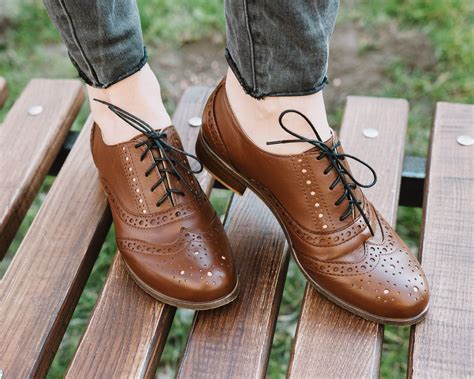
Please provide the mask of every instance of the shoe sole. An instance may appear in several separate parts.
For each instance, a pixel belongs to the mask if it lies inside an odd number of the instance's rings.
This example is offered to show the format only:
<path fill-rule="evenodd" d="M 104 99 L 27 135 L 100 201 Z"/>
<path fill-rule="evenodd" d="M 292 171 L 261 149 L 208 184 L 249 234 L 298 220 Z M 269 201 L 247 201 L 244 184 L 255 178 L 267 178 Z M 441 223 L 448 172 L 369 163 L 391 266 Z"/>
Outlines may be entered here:
<path fill-rule="evenodd" d="M 265 197 L 247 180 L 237 172 L 213 152 L 211 147 L 207 143 L 202 135 L 202 131 L 200 131 L 196 143 L 196 154 L 210 174 L 217 180 L 230 190 L 242 196 L 247 187 L 253 191 L 266 205 L 277 219 L 284 232 L 289 245 L 291 253 L 300 270 L 311 285 L 321 294 L 329 300 L 342 308 L 367 320 L 383 324 L 402 326 L 416 324 L 424 319 L 429 307 L 429 303 L 420 314 L 412 318 L 401 319 L 387 318 L 378 316 L 365 311 L 359 308 L 355 307 L 322 288 L 318 283 L 313 280 L 300 263 L 296 255 L 293 247 L 286 227 L 279 215 L 267 201 Z"/>
<path fill-rule="evenodd" d="M 123 262 L 129 275 L 136 284 L 146 293 L 155 299 L 161 302 L 171 306 L 196 310 L 208 310 L 218 308 L 227 304 L 236 299 L 239 293 L 239 281 L 237 278 L 237 282 L 234 288 L 229 294 L 224 297 L 206 302 L 193 302 L 177 299 L 166 295 L 152 288 L 141 280 L 128 265 L 122 257 Z"/>

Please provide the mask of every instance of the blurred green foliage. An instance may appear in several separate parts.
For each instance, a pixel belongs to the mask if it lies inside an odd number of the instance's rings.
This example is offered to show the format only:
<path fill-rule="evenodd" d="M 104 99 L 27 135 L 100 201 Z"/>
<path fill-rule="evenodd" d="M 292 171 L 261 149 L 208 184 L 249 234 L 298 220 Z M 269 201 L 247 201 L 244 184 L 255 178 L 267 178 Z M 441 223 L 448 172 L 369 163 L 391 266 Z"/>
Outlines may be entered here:
<path fill-rule="evenodd" d="M 431 39 L 436 59 L 436 66 L 429 71 L 408 65 L 406 61 L 400 60 L 392 63 L 387 71 L 391 84 L 374 92 L 379 95 L 407 98 L 410 103 L 410 113 L 407 148 L 408 153 L 421 156 L 426 155 L 430 130 L 432 123 L 435 104 L 439 101 L 474 103 L 474 2 L 462 0 L 391 0 L 385 1 L 367 0 L 360 1 L 360 5 L 353 14 L 357 18 L 370 25 L 383 25 L 389 22 L 396 22 L 401 29 L 414 29 L 426 35 Z"/>

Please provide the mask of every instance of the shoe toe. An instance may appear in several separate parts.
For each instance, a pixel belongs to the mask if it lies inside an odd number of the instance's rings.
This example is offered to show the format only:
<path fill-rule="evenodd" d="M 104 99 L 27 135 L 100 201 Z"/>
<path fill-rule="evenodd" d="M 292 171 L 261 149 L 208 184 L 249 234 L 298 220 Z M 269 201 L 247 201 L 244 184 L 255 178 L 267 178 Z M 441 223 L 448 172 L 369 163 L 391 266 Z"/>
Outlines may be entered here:
<path fill-rule="evenodd" d="M 307 256 L 302 262 L 304 266 L 311 269 L 307 273 L 323 293 L 328 297 L 346 309 L 367 318 L 381 323 L 410 324 L 420 321 L 427 310 L 429 302 L 429 291 L 427 279 L 420 264 L 393 229 L 381 218 L 381 227 L 374 237 L 365 242 L 361 248 L 348 256 L 355 257 L 360 256 L 364 259 L 333 262 L 319 262 L 315 263 L 314 259 L 310 262 Z"/>
<path fill-rule="evenodd" d="M 372 315 L 395 322 L 406 323 L 417 320 L 425 312 L 429 302 L 429 290 L 425 275 L 419 263 L 409 250 L 400 245 L 397 250 L 387 254 L 380 253 L 378 263 L 373 270 L 363 276 L 364 279 L 352 280 L 351 287 L 362 300 L 363 307 Z M 372 246 L 368 249 L 385 249 Z M 362 294 L 357 294 L 359 290 Z"/>
<path fill-rule="evenodd" d="M 196 304 L 217 301 L 228 296 L 236 290 L 237 280 L 230 247 L 223 229 L 213 228 L 211 232 L 199 233 L 183 230 L 180 236 L 173 244 L 159 245 L 133 240 L 117 240 L 119 249 L 126 264 L 137 282 L 150 289 L 151 294 L 165 302 L 167 298 Z"/>

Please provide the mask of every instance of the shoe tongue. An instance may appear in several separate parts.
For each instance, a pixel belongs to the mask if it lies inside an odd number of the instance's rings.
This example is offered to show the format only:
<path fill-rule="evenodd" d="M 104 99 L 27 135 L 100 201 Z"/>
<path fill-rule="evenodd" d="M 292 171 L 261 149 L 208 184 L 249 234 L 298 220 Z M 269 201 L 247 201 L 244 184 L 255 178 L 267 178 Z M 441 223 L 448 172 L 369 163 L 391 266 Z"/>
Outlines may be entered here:
<path fill-rule="evenodd" d="M 173 166 L 182 178 L 181 180 L 175 175 L 171 173 L 165 173 L 161 174 L 165 176 L 165 180 L 155 190 L 155 200 L 159 201 L 161 197 L 165 195 L 167 189 L 175 189 L 184 192 L 185 196 L 178 194 L 172 194 L 161 204 L 160 209 L 167 209 L 180 204 L 190 201 L 190 191 L 184 180 L 195 190 L 200 188 L 194 176 L 184 169 L 181 165 L 189 168 L 188 158 L 182 153 L 169 149 L 164 153 L 160 149 L 154 148 L 147 154 L 152 154 L 156 158 L 165 158 L 165 154 L 170 159 L 174 160 L 172 164 L 168 161 L 164 161 L 159 164 L 159 167 L 173 171 Z M 160 130 L 155 131 L 165 133 L 167 137 L 162 137 L 163 142 L 179 150 L 184 150 L 179 136 L 175 127 L 172 125 Z M 154 173 L 150 174 L 155 183 L 160 179 L 160 175 L 158 168 L 155 168 Z"/>
<path fill-rule="evenodd" d="M 330 148 L 332 148 L 335 144 L 337 140 L 337 135 L 335 131 L 332 131 L 332 134 L 330 138 L 323 142 L 326 145 Z M 317 152 L 320 150 L 318 147 L 312 146 L 305 151 L 301 153 L 301 155 L 305 155 L 305 154 Z M 339 147 L 338 150 L 340 149 Z"/>

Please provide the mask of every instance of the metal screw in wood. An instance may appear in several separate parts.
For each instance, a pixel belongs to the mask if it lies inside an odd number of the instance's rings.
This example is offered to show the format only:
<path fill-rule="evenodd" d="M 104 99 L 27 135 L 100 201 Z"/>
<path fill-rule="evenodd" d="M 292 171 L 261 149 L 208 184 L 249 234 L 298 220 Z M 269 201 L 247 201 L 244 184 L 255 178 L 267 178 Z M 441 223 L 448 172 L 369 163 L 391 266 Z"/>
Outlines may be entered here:
<path fill-rule="evenodd" d="M 189 125 L 193 127 L 200 127 L 202 125 L 202 121 L 201 117 L 198 117 L 197 116 L 190 118 L 188 121 Z"/>
<path fill-rule="evenodd" d="M 469 146 L 474 145 L 474 138 L 468 135 L 461 135 L 457 137 L 457 143 L 463 146 Z"/>
<path fill-rule="evenodd" d="M 28 114 L 32 116 L 36 116 L 42 113 L 43 109 L 44 108 L 40 105 L 33 105 L 35 106 L 31 106 L 28 110 Z"/>
<path fill-rule="evenodd" d="M 379 134 L 378 130 L 374 128 L 364 128 L 362 131 L 362 133 L 365 137 L 370 138 L 376 138 Z"/>

